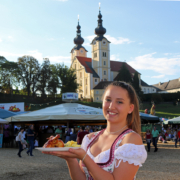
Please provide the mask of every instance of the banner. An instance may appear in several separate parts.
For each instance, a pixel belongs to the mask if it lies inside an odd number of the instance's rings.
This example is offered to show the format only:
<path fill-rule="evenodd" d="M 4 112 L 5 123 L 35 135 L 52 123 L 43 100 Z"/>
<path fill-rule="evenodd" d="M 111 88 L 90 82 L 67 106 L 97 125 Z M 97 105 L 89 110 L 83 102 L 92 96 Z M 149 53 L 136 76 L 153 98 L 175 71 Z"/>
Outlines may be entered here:
<path fill-rule="evenodd" d="M 21 103 L 2 103 L 0 104 L 0 108 L 6 110 L 14 112 L 24 112 L 24 102 L 19 102 Z"/>

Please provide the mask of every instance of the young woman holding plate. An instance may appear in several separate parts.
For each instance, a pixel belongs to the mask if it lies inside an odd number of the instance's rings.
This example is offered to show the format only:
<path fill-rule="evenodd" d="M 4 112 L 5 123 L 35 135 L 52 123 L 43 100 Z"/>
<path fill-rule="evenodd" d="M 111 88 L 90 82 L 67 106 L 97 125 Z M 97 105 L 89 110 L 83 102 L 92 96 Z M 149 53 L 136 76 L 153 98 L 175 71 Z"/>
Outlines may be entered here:
<path fill-rule="evenodd" d="M 124 82 L 118 82 L 116 81 L 107 86 L 107 87 L 102 98 L 103 102 L 103 114 L 107 121 L 107 128 L 101 131 L 92 133 L 85 136 L 80 149 L 70 149 L 66 152 L 43 152 L 49 154 L 63 158 L 66 160 L 69 170 L 71 178 L 74 180 L 131 180 L 135 179 L 136 174 L 139 168 L 145 161 L 147 157 L 147 153 L 143 144 L 140 134 L 140 130 L 141 124 L 139 114 L 139 105 L 136 93 L 132 86 Z M 79 164 L 77 159 L 81 159 L 80 160 Z"/>

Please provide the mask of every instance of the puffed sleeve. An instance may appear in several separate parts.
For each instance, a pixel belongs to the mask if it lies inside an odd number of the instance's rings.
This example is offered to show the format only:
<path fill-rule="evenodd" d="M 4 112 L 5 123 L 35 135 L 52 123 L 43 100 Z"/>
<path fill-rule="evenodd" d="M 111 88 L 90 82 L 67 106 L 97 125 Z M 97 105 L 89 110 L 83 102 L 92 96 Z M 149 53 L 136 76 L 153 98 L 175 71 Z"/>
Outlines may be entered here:
<path fill-rule="evenodd" d="M 123 145 L 118 147 L 115 151 L 115 159 L 117 160 L 117 164 L 116 162 L 115 165 L 116 169 L 119 165 L 121 161 L 126 162 L 130 163 L 128 164 L 133 164 L 137 166 L 140 166 L 141 167 L 143 163 L 144 163 L 147 158 L 147 151 L 145 149 L 144 145 L 127 144 L 125 144 Z"/>
<path fill-rule="evenodd" d="M 87 146 L 88 146 L 90 142 L 90 138 L 89 140 L 88 135 L 85 135 L 82 142 L 81 147 L 83 149 L 86 151 L 87 150 Z"/>

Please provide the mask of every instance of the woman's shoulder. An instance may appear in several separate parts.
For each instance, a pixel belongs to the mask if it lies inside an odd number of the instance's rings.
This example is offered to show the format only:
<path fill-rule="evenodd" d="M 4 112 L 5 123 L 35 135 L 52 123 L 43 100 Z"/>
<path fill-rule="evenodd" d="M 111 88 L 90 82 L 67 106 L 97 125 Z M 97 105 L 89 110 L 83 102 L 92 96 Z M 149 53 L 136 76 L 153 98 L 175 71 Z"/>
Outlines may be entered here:
<path fill-rule="evenodd" d="M 124 138 L 125 139 L 123 139 L 121 144 L 123 145 L 124 144 L 129 144 L 142 145 L 143 144 L 141 136 L 137 133 L 133 131 L 133 132 L 128 133 Z"/>

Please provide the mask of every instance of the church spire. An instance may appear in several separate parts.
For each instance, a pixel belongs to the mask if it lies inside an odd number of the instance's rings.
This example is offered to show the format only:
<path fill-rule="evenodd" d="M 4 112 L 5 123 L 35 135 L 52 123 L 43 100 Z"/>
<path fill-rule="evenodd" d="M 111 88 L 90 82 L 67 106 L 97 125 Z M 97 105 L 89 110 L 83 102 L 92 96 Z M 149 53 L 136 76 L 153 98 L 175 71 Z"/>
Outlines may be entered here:
<path fill-rule="evenodd" d="M 106 29 L 103 27 L 102 22 L 102 20 L 103 22 L 101 13 L 100 8 L 100 2 L 99 5 L 99 9 L 98 22 L 98 26 L 95 30 L 95 34 L 98 36 L 102 36 L 106 33 Z"/>
<path fill-rule="evenodd" d="M 78 19 L 77 32 L 76 30 L 77 34 L 77 35 L 74 39 L 74 44 L 78 45 L 76 46 L 81 46 L 83 44 L 84 40 L 81 36 L 81 29 L 80 31 L 81 27 L 79 24 L 79 16 L 78 14 Z"/>

